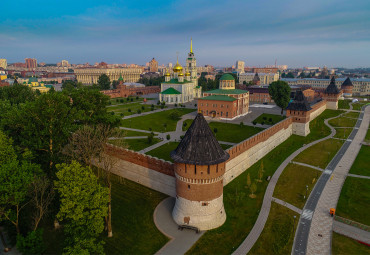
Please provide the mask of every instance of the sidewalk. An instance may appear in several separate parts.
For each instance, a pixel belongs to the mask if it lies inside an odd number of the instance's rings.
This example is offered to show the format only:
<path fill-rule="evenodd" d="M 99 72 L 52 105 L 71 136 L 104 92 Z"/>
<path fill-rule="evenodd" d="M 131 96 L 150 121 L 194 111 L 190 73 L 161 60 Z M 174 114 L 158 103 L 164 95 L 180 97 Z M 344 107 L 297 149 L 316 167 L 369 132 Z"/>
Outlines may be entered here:
<path fill-rule="evenodd" d="M 359 241 L 366 243 L 370 245 L 370 232 L 357 228 L 353 226 L 348 225 L 344 223 L 334 220 L 333 225 L 333 231 L 340 234 Z"/>

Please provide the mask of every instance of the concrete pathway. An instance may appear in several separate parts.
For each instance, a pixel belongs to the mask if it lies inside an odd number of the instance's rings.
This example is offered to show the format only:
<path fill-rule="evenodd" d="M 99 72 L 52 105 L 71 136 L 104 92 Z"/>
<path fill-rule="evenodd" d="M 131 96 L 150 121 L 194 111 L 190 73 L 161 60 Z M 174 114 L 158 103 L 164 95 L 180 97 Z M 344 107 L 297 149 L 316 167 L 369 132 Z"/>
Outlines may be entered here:
<path fill-rule="evenodd" d="M 267 221 L 271 206 L 271 202 L 273 199 L 273 195 L 274 189 L 279 178 L 281 174 L 286 167 L 295 157 L 306 149 L 320 142 L 330 138 L 336 133 L 335 129 L 328 124 L 329 120 L 339 117 L 338 116 L 331 118 L 327 119 L 323 122 L 331 129 L 331 134 L 328 136 L 318 140 L 312 142 L 302 147 L 294 152 L 287 158 L 284 161 L 278 168 L 275 172 L 270 181 L 267 187 L 264 197 L 263 203 L 258 217 L 251 231 L 247 237 L 243 242 L 233 254 L 236 255 L 244 255 L 248 253 L 255 243 L 259 237 L 262 232 L 266 222 Z"/>
<path fill-rule="evenodd" d="M 163 145 L 169 142 L 169 140 L 164 140 L 160 142 L 148 147 L 143 149 L 144 150 L 137 151 L 140 153 L 145 154 L 145 153 L 150 151 Z"/>
<path fill-rule="evenodd" d="M 124 127 L 120 127 L 120 129 L 131 131 L 135 131 L 145 133 L 151 134 L 149 133 L 153 132 L 155 134 L 162 134 L 159 132 L 157 132 L 145 130 L 130 128 Z"/>
<path fill-rule="evenodd" d="M 333 231 L 340 234 L 348 237 L 365 243 L 370 245 L 370 232 L 363 230 L 347 224 L 334 220 L 333 223 Z"/>
<path fill-rule="evenodd" d="M 274 198 L 273 196 L 272 201 L 273 201 L 288 208 L 293 211 L 294 211 L 299 214 L 302 214 L 302 210 L 296 207 L 295 206 L 288 203 L 284 201 L 277 198 Z"/>
<path fill-rule="evenodd" d="M 292 254 L 331 254 L 331 243 L 333 219 L 329 214 L 329 209 L 336 207 L 339 197 L 341 189 L 349 170 L 357 155 L 367 131 L 370 119 L 370 107 L 367 107 L 365 111 L 361 113 L 356 125 L 357 129 L 353 129 L 352 133 L 332 160 L 315 186 L 307 201 L 296 232 L 294 246 Z"/>
<path fill-rule="evenodd" d="M 348 174 L 347 176 L 353 177 L 357 178 L 370 179 L 370 176 L 365 176 L 353 174 Z"/>
<path fill-rule="evenodd" d="M 186 253 L 192 246 L 205 232 L 201 232 L 197 234 L 195 231 L 186 229 L 182 230 L 178 230 L 178 225 L 174 221 L 172 217 L 172 210 L 174 206 L 175 202 L 175 198 L 169 197 L 162 201 L 156 208 L 153 216 L 156 227 L 165 235 L 171 239 L 171 240 L 156 253 L 156 255 L 182 255 Z"/>
<path fill-rule="evenodd" d="M 231 145 L 232 146 L 238 143 L 234 143 L 222 141 L 218 141 L 219 144 Z"/>
<path fill-rule="evenodd" d="M 323 172 L 324 170 L 324 169 L 314 166 L 304 163 L 293 161 L 291 163 L 307 167 L 315 169 Z"/>

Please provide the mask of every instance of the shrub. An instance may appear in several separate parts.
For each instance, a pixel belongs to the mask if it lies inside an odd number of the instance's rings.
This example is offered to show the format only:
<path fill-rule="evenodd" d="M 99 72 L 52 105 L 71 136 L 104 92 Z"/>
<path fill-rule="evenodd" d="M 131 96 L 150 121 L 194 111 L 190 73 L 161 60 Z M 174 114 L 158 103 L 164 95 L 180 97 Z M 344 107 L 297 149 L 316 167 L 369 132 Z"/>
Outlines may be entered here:
<path fill-rule="evenodd" d="M 165 108 L 164 107 L 164 105 L 161 105 L 161 109 Z"/>
<path fill-rule="evenodd" d="M 115 112 L 111 112 L 111 115 L 115 115 Z"/>
<path fill-rule="evenodd" d="M 176 108 L 178 106 L 176 102 L 174 105 Z"/>
<path fill-rule="evenodd" d="M 169 118 L 173 120 L 179 120 L 180 118 L 180 113 L 176 110 L 174 111 L 169 114 Z"/>
<path fill-rule="evenodd" d="M 124 103 L 124 99 L 120 99 L 120 103 Z"/>
<path fill-rule="evenodd" d="M 143 106 L 140 108 L 143 110 L 146 108 Z"/>
<path fill-rule="evenodd" d="M 272 122 L 272 118 L 269 118 L 269 122 Z"/>
<path fill-rule="evenodd" d="M 213 128 L 215 129 L 213 130 L 215 134 L 219 131 L 218 130 L 217 128 Z"/>
<path fill-rule="evenodd" d="M 148 142 L 148 144 L 151 144 L 153 141 L 153 134 L 151 134 L 153 133 L 149 134 L 147 138 Z"/>
<path fill-rule="evenodd" d="M 194 104 L 194 107 L 197 107 L 197 104 Z"/>
<path fill-rule="evenodd" d="M 123 117 L 124 117 L 124 113 L 120 113 L 120 116 Z"/>
<path fill-rule="evenodd" d="M 151 108 L 154 108 L 154 104 L 151 104 Z"/>
<path fill-rule="evenodd" d="M 141 114 L 141 110 L 139 108 L 137 111 L 138 114 Z"/>
<path fill-rule="evenodd" d="M 133 102 L 133 98 L 131 98 L 130 101 Z"/>
<path fill-rule="evenodd" d="M 183 122 L 183 126 L 186 127 L 187 126 L 187 122 Z"/>
<path fill-rule="evenodd" d="M 252 122 L 254 126 L 255 125 L 258 123 L 255 121 Z"/>
<path fill-rule="evenodd" d="M 140 97 L 136 96 L 136 100 L 140 99 L 138 98 Z"/>
<path fill-rule="evenodd" d="M 128 108 L 128 112 L 131 112 L 131 110 L 132 109 Z"/>
<path fill-rule="evenodd" d="M 121 101 L 118 99 L 116 99 L 117 104 L 119 102 Z M 121 100 L 122 100 L 122 99 L 121 98 Z"/>
<path fill-rule="evenodd" d="M 240 127 L 243 127 L 244 125 L 244 123 L 242 122 L 240 122 Z"/>
<path fill-rule="evenodd" d="M 263 125 L 266 123 L 263 121 L 260 123 Z"/>
<path fill-rule="evenodd" d="M 181 141 L 184 137 L 184 135 L 181 135 L 180 137 Z"/>
<path fill-rule="evenodd" d="M 170 140 L 170 136 L 171 135 L 167 134 L 166 139 L 169 140 Z"/>
<path fill-rule="evenodd" d="M 18 235 L 17 238 L 17 242 L 16 244 L 17 248 L 21 253 L 26 254 L 43 254 L 45 247 L 43 240 L 43 229 L 39 229 L 35 231 L 33 231 L 28 233 L 26 237 L 21 236 L 23 235 Z"/>
<path fill-rule="evenodd" d="M 160 101 L 157 101 L 157 105 L 160 105 Z"/>
<path fill-rule="evenodd" d="M 263 119 L 264 120 L 266 120 L 268 118 L 264 116 Z"/>
<path fill-rule="evenodd" d="M 113 103 L 110 101 L 109 100 L 108 105 L 111 105 Z"/>
<path fill-rule="evenodd" d="M 127 98 L 127 102 L 129 102 L 130 98 L 128 96 Z"/>

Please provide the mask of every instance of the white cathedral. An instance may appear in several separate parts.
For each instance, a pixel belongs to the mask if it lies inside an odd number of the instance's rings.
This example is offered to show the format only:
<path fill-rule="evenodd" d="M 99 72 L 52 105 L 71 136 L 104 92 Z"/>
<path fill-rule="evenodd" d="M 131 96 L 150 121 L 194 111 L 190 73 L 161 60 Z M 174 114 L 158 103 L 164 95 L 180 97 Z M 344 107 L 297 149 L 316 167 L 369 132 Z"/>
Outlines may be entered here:
<path fill-rule="evenodd" d="M 165 82 L 161 83 L 161 91 L 159 95 L 159 99 L 162 103 L 163 100 L 166 104 L 176 104 L 189 102 L 193 100 L 202 96 L 202 88 L 198 84 L 196 61 L 192 48 L 192 41 L 191 39 L 190 51 L 186 60 L 186 72 L 184 76 L 183 71 L 183 67 L 179 63 L 177 57 L 177 62 L 173 69 L 173 73 L 172 76 L 168 70 L 165 75 Z"/>

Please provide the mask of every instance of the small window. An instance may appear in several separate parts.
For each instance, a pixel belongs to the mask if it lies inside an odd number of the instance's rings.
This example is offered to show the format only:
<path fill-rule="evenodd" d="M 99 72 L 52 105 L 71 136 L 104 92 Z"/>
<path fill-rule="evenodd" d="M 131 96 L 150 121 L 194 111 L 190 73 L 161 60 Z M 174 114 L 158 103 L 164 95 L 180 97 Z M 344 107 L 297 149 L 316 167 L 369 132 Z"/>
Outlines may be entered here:
<path fill-rule="evenodd" d="M 188 189 L 190 189 L 190 185 L 188 185 Z"/>
<path fill-rule="evenodd" d="M 202 206 L 208 206 L 208 202 L 202 202 Z"/>

